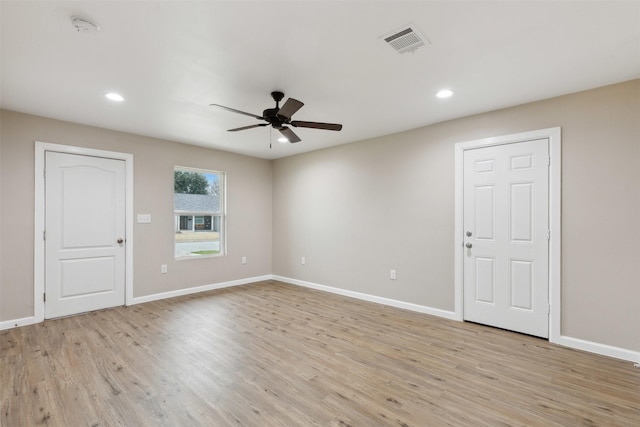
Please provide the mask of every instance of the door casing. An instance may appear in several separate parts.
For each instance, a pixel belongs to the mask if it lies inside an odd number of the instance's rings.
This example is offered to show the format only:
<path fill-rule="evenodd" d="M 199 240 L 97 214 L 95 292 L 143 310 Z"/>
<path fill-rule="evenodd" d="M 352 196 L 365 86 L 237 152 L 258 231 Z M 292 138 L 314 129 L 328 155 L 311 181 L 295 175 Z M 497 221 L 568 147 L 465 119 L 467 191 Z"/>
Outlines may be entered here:
<path fill-rule="evenodd" d="M 463 159 L 465 150 L 491 146 L 498 146 L 506 144 L 544 138 L 549 139 L 549 154 L 550 158 L 549 175 L 549 225 L 550 229 L 549 252 L 549 302 L 550 306 L 549 321 L 549 342 L 558 342 L 561 337 L 561 191 L 561 127 L 546 129 L 469 141 L 455 144 L 455 215 L 454 250 L 455 316 L 457 320 L 463 321 L 463 271 L 464 249 L 463 212 L 463 186 L 464 180 Z"/>
<path fill-rule="evenodd" d="M 34 311 L 35 323 L 44 321 L 45 303 L 43 297 L 45 290 L 45 242 L 44 238 L 45 224 L 45 180 L 44 176 L 45 160 L 46 151 L 90 156 L 121 160 L 125 161 L 125 191 L 126 215 L 125 219 L 126 239 L 124 243 L 126 252 L 125 261 L 125 305 L 133 304 L 133 171 L 133 155 L 129 153 L 123 153 L 35 141 L 35 193 L 34 216 Z"/>

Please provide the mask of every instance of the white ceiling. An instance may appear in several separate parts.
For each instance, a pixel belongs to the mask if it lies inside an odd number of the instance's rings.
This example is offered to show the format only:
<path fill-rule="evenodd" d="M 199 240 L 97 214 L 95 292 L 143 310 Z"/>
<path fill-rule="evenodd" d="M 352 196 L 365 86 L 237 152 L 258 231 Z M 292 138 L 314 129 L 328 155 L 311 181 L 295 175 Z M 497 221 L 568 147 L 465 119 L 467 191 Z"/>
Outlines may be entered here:
<path fill-rule="evenodd" d="M 640 1 L 468 1 L 75 1 L 1 1 L 1 108 L 271 159 L 415 128 L 455 118 L 534 101 L 640 77 Z M 265 127 L 229 134 L 226 129 L 259 123 L 255 119 L 207 106 L 212 102 L 260 115 L 263 109 L 275 106 L 269 92 L 278 89 L 306 104 L 293 118 L 299 120 L 343 123 L 342 132 L 295 128 L 303 141 L 294 145 L 276 143 L 278 132 Z M 398 54 L 379 37 L 412 22 L 431 42 L 412 53 Z M 70 22 L 73 14 L 94 22 L 101 30 L 95 35 L 77 33 Z M 126 101 L 117 105 L 102 96 L 111 90 L 125 95 Z M 454 97 L 444 100 L 435 98 L 436 91 L 446 87 L 455 91 Z M 270 132 L 273 136 L 273 149 L 269 148 Z"/>

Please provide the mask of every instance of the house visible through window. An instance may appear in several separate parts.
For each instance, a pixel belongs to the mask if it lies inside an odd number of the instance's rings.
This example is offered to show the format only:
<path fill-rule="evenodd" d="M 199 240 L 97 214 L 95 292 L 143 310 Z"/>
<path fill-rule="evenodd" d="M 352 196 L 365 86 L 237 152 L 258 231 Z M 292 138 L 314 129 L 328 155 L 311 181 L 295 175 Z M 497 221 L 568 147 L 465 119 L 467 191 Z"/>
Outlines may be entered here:
<path fill-rule="evenodd" d="M 174 171 L 174 207 L 175 229 L 175 257 L 181 259 L 220 255 L 224 254 L 224 205 L 224 173 L 214 171 L 176 167 Z"/>

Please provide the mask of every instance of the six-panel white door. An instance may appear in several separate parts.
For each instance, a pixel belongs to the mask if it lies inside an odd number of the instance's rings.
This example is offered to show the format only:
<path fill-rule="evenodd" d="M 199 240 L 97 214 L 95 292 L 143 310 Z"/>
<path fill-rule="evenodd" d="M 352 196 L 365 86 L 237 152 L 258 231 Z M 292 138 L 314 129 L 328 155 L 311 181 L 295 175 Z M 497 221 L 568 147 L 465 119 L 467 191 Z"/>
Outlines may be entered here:
<path fill-rule="evenodd" d="M 549 213 L 548 194 L 548 179 L 549 151 L 547 139 L 537 140 L 464 150 L 464 247 L 463 286 L 464 302 L 463 315 L 465 320 L 476 322 L 541 337 L 548 338 L 549 291 L 548 276 Z"/>
<path fill-rule="evenodd" d="M 125 162 L 120 160 L 54 152 L 46 152 L 45 199 L 45 290 L 46 294 L 45 318 L 52 318 L 115 306 L 123 305 L 125 300 Z"/>

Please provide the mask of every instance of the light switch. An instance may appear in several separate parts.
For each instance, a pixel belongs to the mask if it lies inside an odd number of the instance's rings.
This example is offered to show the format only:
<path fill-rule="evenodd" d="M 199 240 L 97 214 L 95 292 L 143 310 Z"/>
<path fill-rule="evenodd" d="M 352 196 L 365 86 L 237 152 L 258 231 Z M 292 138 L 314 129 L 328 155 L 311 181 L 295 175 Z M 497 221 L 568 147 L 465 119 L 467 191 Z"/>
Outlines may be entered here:
<path fill-rule="evenodd" d="M 140 223 L 151 223 L 151 215 L 149 214 L 138 214 L 137 217 L 137 222 Z"/>

